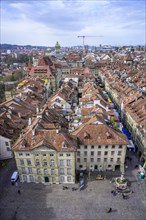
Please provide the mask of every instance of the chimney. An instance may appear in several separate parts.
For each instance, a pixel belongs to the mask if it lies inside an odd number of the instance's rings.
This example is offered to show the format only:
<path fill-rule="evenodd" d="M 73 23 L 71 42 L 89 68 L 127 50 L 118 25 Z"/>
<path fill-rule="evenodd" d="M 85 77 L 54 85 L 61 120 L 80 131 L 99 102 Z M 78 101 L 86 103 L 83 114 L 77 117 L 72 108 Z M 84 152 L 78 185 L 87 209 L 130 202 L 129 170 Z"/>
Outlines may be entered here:
<path fill-rule="evenodd" d="M 45 110 L 46 115 L 48 116 L 48 110 Z"/>
<path fill-rule="evenodd" d="M 7 118 L 11 119 L 11 114 L 9 113 L 7 113 Z"/>
<path fill-rule="evenodd" d="M 40 107 L 36 106 L 36 111 L 37 115 L 39 112 L 39 108 Z"/>
<path fill-rule="evenodd" d="M 61 129 L 61 126 L 59 124 L 56 129 L 56 134 L 58 134 Z"/>
<path fill-rule="evenodd" d="M 29 127 L 32 123 L 32 119 L 30 117 L 28 120 L 28 125 Z"/>
<path fill-rule="evenodd" d="M 32 136 L 35 136 L 35 129 L 33 129 L 32 132 Z"/>

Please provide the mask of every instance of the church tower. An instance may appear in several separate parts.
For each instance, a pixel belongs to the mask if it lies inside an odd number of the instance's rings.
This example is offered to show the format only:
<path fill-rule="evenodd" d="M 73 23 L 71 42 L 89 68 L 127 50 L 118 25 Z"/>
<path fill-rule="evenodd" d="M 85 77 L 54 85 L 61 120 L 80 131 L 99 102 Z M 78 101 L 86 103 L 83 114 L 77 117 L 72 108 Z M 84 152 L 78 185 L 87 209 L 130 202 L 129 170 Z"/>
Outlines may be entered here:
<path fill-rule="evenodd" d="M 61 47 L 59 43 L 58 42 L 57 40 L 55 47 L 55 49 L 56 53 L 60 53 L 61 49 Z"/>

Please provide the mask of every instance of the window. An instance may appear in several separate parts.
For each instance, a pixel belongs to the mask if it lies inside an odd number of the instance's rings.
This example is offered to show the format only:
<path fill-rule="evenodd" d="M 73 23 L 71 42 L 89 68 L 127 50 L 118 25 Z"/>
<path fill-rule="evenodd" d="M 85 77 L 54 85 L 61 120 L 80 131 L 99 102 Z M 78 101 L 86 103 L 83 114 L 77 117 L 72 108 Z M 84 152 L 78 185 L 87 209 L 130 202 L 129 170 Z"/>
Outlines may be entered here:
<path fill-rule="evenodd" d="M 29 167 L 28 169 L 28 173 L 31 174 L 32 172 L 32 168 Z"/>
<path fill-rule="evenodd" d="M 120 150 L 122 147 L 122 145 L 119 145 Z"/>
<path fill-rule="evenodd" d="M 64 178 L 65 180 L 64 176 L 60 176 L 60 182 L 64 182 Z"/>
<path fill-rule="evenodd" d="M 21 170 L 24 175 L 26 172 L 25 167 L 22 167 Z"/>
<path fill-rule="evenodd" d="M 78 150 L 77 152 L 77 156 L 80 156 L 80 152 Z"/>
<path fill-rule="evenodd" d="M 87 156 L 87 151 L 84 151 L 84 156 Z"/>
<path fill-rule="evenodd" d="M 84 166 L 80 165 L 78 166 L 81 168 Z"/>
<path fill-rule="evenodd" d="M 26 153 L 26 156 L 30 156 L 30 154 L 28 153 Z"/>
<path fill-rule="evenodd" d="M 84 158 L 84 162 L 87 162 L 87 158 Z"/>
<path fill-rule="evenodd" d="M 104 155 L 108 155 L 108 151 L 106 151 L 105 150 Z"/>
<path fill-rule="evenodd" d="M 59 154 L 60 157 L 64 156 L 62 155 L 64 154 Z"/>
<path fill-rule="evenodd" d="M 71 166 L 71 160 L 67 160 L 67 166 Z"/>
<path fill-rule="evenodd" d="M 115 151 L 111 151 L 111 155 L 114 155 Z"/>
<path fill-rule="evenodd" d="M 54 155 L 55 154 L 50 154 L 50 157 L 53 157 Z"/>
<path fill-rule="evenodd" d="M 23 153 L 19 153 L 19 156 L 23 156 Z"/>
<path fill-rule="evenodd" d="M 94 149 L 94 145 L 93 146 L 92 144 L 91 149 Z"/>
<path fill-rule="evenodd" d="M 40 164 L 39 160 L 37 159 L 36 158 L 35 165 L 37 166 L 41 165 Z"/>
<path fill-rule="evenodd" d="M 43 160 L 43 166 L 47 166 L 47 160 Z"/>
<path fill-rule="evenodd" d="M 20 165 L 24 165 L 24 160 L 22 159 L 19 160 L 20 164 Z"/>
<path fill-rule="evenodd" d="M 98 148 L 101 149 L 101 145 L 98 145 Z"/>
<path fill-rule="evenodd" d="M 59 160 L 59 164 L 60 166 L 64 166 L 64 160 Z"/>
<path fill-rule="evenodd" d="M 94 158 L 91 158 L 91 162 L 95 161 L 94 160 Z"/>
<path fill-rule="evenodd" d="M 85 144 L 84 149 L 87 149 L 87 146 Z"/>
<path fill-rule="evenodd" d="M 35 154 L 36 157 L 40 155 L 39 154 Z"/>
<path fill-rule="evenodd" d="M 110 161 L 113 162 L 113 158 L 111 158 Z"/>
<path fill-rule="evenodd" d="M 38 176 L 38 182 L 41 183 L 41 178 L 42 177 Z"/>
<path fill-rule="evenodd" d="M 64 168 L 60 168 L 60 174 L 64 174 Z"/>
<path fill-rule="evenodd" d="M 71 182 L 71 176 L 67 176 L 67 182 Z"/>
<path fill-rule="evenodd" d="M 38 175 L 42 173 L 41 172 L 39 168 L 38 167 L 37 172 Z"/>
<path fill-rule="evenodd" d="M 120 159 L 122 158 L 117 158 L 117 162 L 120 162 Z"/>
<path fill-rule="evenodd" d="M 80 162 L 80 158 L 77 158 L 77 162 L 79 163 Z"/>
<path fill-rule="evenodd" d="M 46 167 L 44 170 L 44 174 L 47 175 L 48 175 L 48 169 Z"/>
<path fill-rule="evenodd" d="M 71 156 L 69 155 L 71 154 L 67 154 L 67 157 Z"/>
<path fill-rule="evenodd" d="M 31 165 L 31 160 L 29 159 L 25 160 L 27 161 L 27 165 Z"/>
<path fill-rule="evenodd" d="M 108 165 L 109 169 L 111 166 L 112 165 Z"/>
<path fill-rule="evenodd" d="M 8 147 L 7 146 L 7 151 L 11 151 L 12 150 Z"/>
<path fill-rule="evenodd" d="M 107 162 L 107 158 L 104 158 L 104 162 Z"/>
<path fill-rule="evenodd" d="M 71 168 L 67 168 L 67 174 L 71 174 Z"/>
<path fill-rule="evenodd" d="M 94 151 L 91 151 L 91 156 L 94 156 Z"/>
<path fill-rule="evenodd" d="M 5 142 L 5 145 L 8 146 L 9 146 L 9 142 Z"/>
<path fill-rule="evenodd" d="M 108 146 L 108 145 L 106 145 L 105 147 L 107 150 Z"/>
<path fill-rule="evenodd" d="M 51 175 L 55 175 L 55 170 L 53 169 L 51 169 Z"/>
<path fill-rule="evenodd" d="M 101 158 L 97 158 L 97 162 L 100 162 L 101 160 Z"/>
<path fill-rule="evenodd" d="M 118 155 L 121 155 L 121 151 L 118 151 Z"/>
<path fill-rule="evenodd" d="M 54 160 L 51 160 L 50 162 L 50 166 L 53 167 L 55 166 L 55 164 Z"/>
<path fill-rule="evenodd" d="M 26 182 L 27 182 L 27 176 L 25 175 L 23 175 L 23 181 Z"/>
<path fill-rule="evenodd" d="M 52 177 L 52 182 L 55 183 L 56 182 L 56 178 L 54 177 Z"/>
<path fill-rule="evenodd" d="M 98 156 L 101 155 L 101 151 L 98 151 L 97 154 Z"/>
<path fill-rule="evenodd" d="M 31 182 L 34 182 L 34 178 L 31 174 L 29 177 L 29 178 Z"/>
<path fill-rule="evenodd" d="M 115 148 L 115 145 L 112 145 L 112 148 Z"/>
<path fill-rule="evenodd" d="M 43 154 L 43 156 L 46 156 L 46 154 Z"/>

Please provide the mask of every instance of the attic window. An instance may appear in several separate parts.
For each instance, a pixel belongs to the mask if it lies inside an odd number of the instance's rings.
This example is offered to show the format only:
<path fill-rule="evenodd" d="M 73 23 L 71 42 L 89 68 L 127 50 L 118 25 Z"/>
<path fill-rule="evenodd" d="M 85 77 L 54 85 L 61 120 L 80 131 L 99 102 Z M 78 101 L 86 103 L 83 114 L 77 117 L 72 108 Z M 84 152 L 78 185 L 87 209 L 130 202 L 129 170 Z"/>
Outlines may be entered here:
<path fill-rule="evenodd" d="M 90 137 L 90 135 L 86 132 L 84 132 L 84 139 L 89 139 Z"/>
<path fill-rule="evenodd" d="M 62 144 L 62 148 L 67 148 L 67 143 L 64 141 Z"/>
<path fill-rule="evenodd" d="M 21 144 L 21 148 L 25 148 L 27 143 L 26 144 L 26 140 L 24 139 Z"/>
<path fill-rule="evenodd" d="M 110 133 L 108 132 L 106 132 L 106 136 L 108 140 L 109 139 L 112 137 Z"/>
<path fill-rule="evenodd" d="M 9 133 L 12 134 L 13 134 L 14 129 L 13 131 L 13 129 L 9 129 Z"/>

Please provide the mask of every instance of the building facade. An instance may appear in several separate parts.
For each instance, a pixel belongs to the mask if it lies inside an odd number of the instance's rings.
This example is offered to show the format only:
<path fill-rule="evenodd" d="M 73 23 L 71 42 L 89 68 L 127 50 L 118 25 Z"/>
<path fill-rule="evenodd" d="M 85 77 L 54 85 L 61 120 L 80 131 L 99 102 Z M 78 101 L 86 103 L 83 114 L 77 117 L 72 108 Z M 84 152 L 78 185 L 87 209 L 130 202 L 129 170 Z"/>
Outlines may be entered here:
<path fill-rule="evenodd" d="M 79 170 L 90 170 L 94 171 L 95 170 L 104 171 L 109 169 L 114 171 L 116 168 L 120 168 L 121 172 L 124 172 L 124 166 L 127 146 L 129 142 L 128 141 L 126 137 L 118 129 L 117 131 L 110 127 L 104 124 L 84 124 L 80 126 L 72 133 L 78 137 L 79 144 L 77 149 L 76 164 L 76 169 Z"/>
<path fill-rule="evenodd" d="M 45 146 L 41 146 L 31 151 L 24 151 L 18 150 L 20 151 L 15 151 L 15 157 L 18 170 L 21 182 L 31 182 L 47 184 L 51 184 L 56 183 L 56 184 L 63 183 L 75 183 L 75 153 L 73 152 L 58 152 L 49 148 Z"/>

